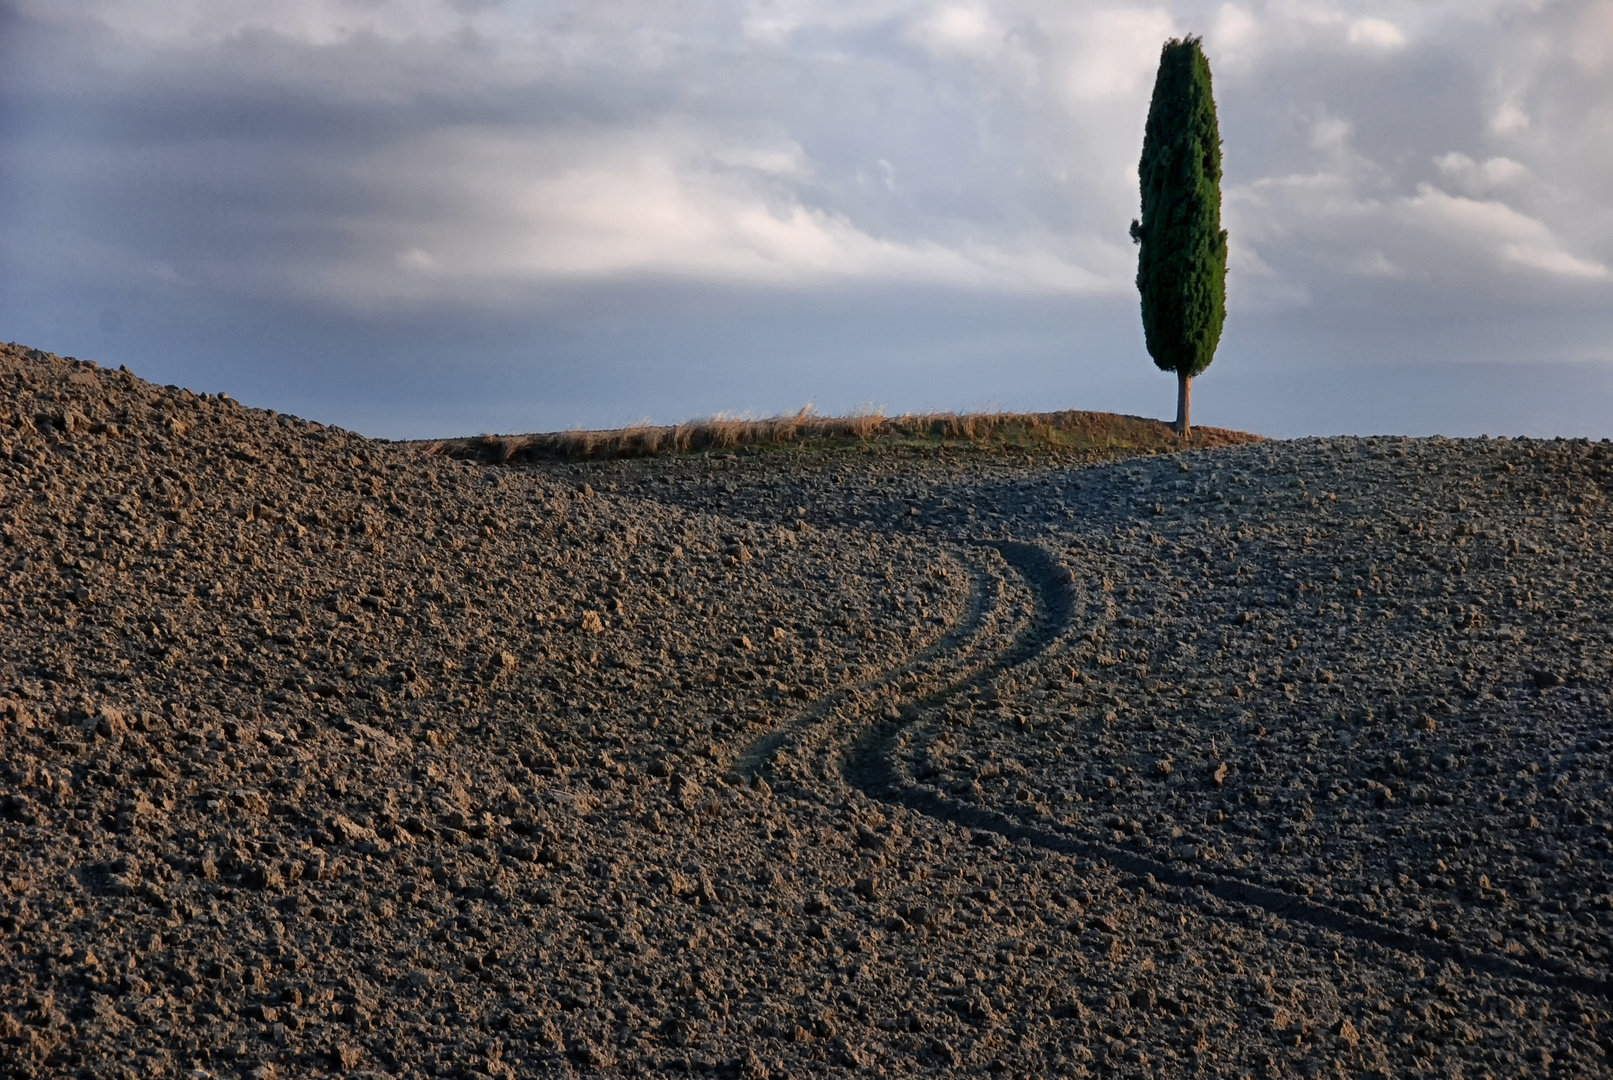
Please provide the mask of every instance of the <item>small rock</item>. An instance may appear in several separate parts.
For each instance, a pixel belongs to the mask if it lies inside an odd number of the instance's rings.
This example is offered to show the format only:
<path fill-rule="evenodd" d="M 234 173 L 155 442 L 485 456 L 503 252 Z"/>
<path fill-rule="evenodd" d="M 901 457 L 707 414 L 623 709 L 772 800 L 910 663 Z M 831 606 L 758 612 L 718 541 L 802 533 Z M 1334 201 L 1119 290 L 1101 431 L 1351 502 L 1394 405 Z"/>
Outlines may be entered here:
<path fill-rule="evenodd" d="M 104 738 L 109 738 L 127 731 L 127 717 L 121 710 L 103 703 L 97 709 L 94 715 L 86 722 L 85 727 L 93 730 Z"/>
<path fill-rule="evenodd" d="M 272 863 L 265 862 L 253 866 L 247 876 L 247 883 L 253 888 L 261 890 L 277 889 L 284 884 L 284 877 L 279 867 Z"/>
<path fill-rule="evenodd" d="M 771 1076 L 771 1072 L 763 1061 L 757 1055 L 754 1050 L 750 1050 L 743 1059 L 736 1063 L 735 1071 L 742 1080 L 767 1080 Z"/>

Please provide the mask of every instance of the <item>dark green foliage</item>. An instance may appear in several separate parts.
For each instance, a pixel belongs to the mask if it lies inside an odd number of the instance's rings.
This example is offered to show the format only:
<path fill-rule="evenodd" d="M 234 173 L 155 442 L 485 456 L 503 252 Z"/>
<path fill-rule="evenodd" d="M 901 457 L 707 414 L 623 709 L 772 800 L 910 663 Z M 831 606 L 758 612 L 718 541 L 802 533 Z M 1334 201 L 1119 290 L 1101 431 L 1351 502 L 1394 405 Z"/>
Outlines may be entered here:
<path fill-rule="evenodd" d="M 1221 150 L 1209 65 L 1198 38 L 1167 41 L 1162 49 L 1139 168 L 1142 205 L 1142 221 L 1132 221 L 1131 236 L 1140 246 L 1137 280 L 1147 347 L 1158 368 L 1191 378 L 1202 372 L 1212 361 L 1224 325 L 1227 234 L 1220 227 Z"/>

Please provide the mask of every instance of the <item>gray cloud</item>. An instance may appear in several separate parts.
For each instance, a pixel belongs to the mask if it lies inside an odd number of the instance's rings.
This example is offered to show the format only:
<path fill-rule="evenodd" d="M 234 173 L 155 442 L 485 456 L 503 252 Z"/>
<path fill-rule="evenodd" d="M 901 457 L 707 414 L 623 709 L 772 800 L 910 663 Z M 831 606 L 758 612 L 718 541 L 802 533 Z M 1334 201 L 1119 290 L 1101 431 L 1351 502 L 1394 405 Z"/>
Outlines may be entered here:
<path fill-rule="evenodd" d="M 1597 387 L 1613 341 L 1613 2 L 1424 4 L 996 2 L 518 3 L 417 0 L 162 0 L 13 0 L 1 9 L 0 334 L 166 376 L 255 389 L 269 402 L 388 434 L 583 423 L 874 400 L 894 408 L 1005 406 L 1167 407 L 1136 333 L 1127 222 L 1136 211 L 1135 164 L 1160 40 L 1202 31 L 1215 69 L 1227 159 L 1226 216 L 1233 243 L 1232 318 L 1199 400 L 1261 430 L 1288 430 L 1315 370 L 1367 365 L 1389 395 L 1445 364 L 1473 363 L 1473 386 L 1503 388 L 1518 364 L 1567 364 L 1540 385 Z M 1338 396 L 1340 430 L 1413 421 L 1366 392 Z M 1578 407 L 1517 413 L 1520 426 L 1552 414 L 1575 432 L 1613 429 Z M 442 349 L 474 341 L 445 367 Z"/>

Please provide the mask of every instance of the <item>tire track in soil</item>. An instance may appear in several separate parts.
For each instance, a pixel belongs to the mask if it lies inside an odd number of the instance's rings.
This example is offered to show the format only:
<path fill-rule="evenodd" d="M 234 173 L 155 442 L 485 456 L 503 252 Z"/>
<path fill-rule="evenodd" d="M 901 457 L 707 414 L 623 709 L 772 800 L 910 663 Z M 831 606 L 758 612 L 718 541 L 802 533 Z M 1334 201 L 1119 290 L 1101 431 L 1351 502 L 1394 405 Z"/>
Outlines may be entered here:
<path fill-rule="evenodd" d="M 961 827 L 1068 856 L 1101 862 L 1141 878 L 1155 892 L 1219 918 L 1227 917 L 1226 903 L 1264 913 L 1285 923 L 1333 933 L 1369 945 L 1415 955 L 1435 964 L 1453 963 L 1490 976 L 1524 981 L 1545 989 L 1613 999 L 1609 978 L 1552 969 L 1371 921 L 1316 901 L 1227 875 L 1184 869 L 1108 843 L 1083 829 L 1032 823 L 1016 815 L 958 801 L 915 779 L 898 756 L 906 732 L 926 720 L 935 707 L 1023 666 L 1077 631 L 1085 605 L 1068 571 L 1046 550 L 1032 543 L 1001 541 L 973 545 L 999 553 L 1021 588 L 1013 591 L 994 566 L 975 569 L 970 611 L 958 626 L 898 668 L 833 694 L 786 729 L 762 738 L 743 759 L 742 772 L 774 775 L 781 783 L 845 785 L 873 799 Z M 890 715 L 858 727 L 859 703 L 869 695 L 890 697 Z M 1033 609 L 1021 619 L 1004 619 L 1001 598 L 1011 591 L 1028 592 Z M 779 769 L 783 756 L 815 752 L 822 758 L 816 768 Z M 939 686 L 923 694 L 901 693 L 897 688 L 917 674 L 928 674 Z"/>
<path fill-rule="evenodd" d="M 1011 579 L 995 566 L 970 568 L 969 601 L 963 618 L 951 629 L 901 663 L 858 682 L 842 686 L 801 712 L 791 723 L 757 739 L 736 761 L 730 771 L 739 781 L 762 777 L 774 784 L 833 783 L 843 770 L 834 768 L 839 733 L 848 718 L 853 721 L 884 703 L 893 713 L 885 718 L 890 721 L 902 716 L 898 703 L 907 698 L 898 688 L 917 679 L 934 683 L 952 671 L 948 692 L 961 681 L 999 663 L 1001 652 L 990 648 L 994 641 L 1012 637 L 1034 616 L 1035 594 L 1022 586 L 1020 599 L 1027 612 L 1020 618 L 1000 600 L 1010 589 Z M 952 552 L 967 567 L 968 550 Z"/>

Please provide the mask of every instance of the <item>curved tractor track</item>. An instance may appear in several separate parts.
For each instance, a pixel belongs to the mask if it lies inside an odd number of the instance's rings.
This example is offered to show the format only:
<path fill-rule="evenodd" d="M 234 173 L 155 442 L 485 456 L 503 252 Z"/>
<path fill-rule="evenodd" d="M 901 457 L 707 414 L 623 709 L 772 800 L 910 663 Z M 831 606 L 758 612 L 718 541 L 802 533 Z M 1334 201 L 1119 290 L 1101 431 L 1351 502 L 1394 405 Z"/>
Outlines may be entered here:
<path fill-rule="evenodd" d="M 1039 545 L 1000 540 L 959 547 L 954 557 L 969 567 L 972 583 L 969 612 L 949 633 L 886 674 L 843 689 L 816 704 L 789 726 L 758 740 L 736 766 L 741 775 L 764 775 L 775 786 L 797 787 L 820 798 L 857 791 L 870 798 L 986 835 L 1064 855 L 1098 861 L 1140 877 L 1153 891 L 1224 918 L 1227 903 L 1258 911 L 1297 928 L 1303 926 L 1502 978 L 1522 980 L 1548 990 L 1576 992 L 1607 999 L 1613 995 L 1608 979 L 1557 971 L 1362 918 L 1338 908 L 1229 875 L 1184 869 L 1111 844 L 1082 828 L 1034 822 L 1016 814 L 958 800 L 914 777 L 901 753 L 919 725 L 935 722 L 939 708 L 959 698 L 993 695 L 1000 678 L 1057 647 L 1066 646 L 1088 630 L 1088 596 L 1065 567 Z"/>

